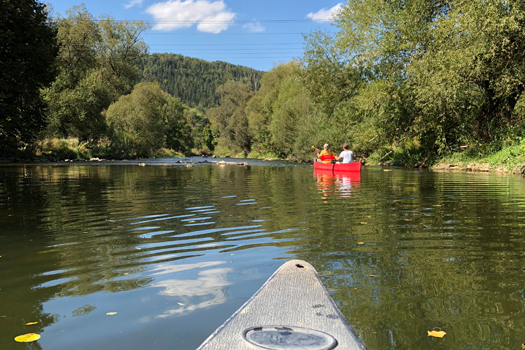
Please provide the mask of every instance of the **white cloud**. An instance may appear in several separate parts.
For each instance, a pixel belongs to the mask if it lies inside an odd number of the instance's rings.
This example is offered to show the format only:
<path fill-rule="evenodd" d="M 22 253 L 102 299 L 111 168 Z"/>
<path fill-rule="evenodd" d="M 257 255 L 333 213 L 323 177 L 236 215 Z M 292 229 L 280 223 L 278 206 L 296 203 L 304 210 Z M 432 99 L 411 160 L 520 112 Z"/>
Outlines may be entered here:
<path fill-rule="evenodd" d="M 305 17 L 312 19 L 312 21 L 317 22 L 328 22 L 332 20 L 343 7 L 343 3 L 340 3 L 329 9 L 324 8 L 315 13 L 310 13 Z"/>
<path fill-rule="evenodd" d="M 244 25 L 243 28 L 247 28 L 248 30 L 249 31 L 255 33 L 264 32 L 266 29 L 261 23 L 255 20 L 252 21 Z"/>
<path fill-rule="evenodd" d="M 127 9 L 136 6 L 142 6 L 142 4 L 143 0 L 131 0 L 126 4 L 123 6 Z"/>
<path fill-rule="evenodd" d="M 200 0 L 174 0 L 170 1 L 157 3 L 146 9 L 145 11 L 153 16 L 156 23 L 153 29 L 166 31 L 184 28 L 189 28 L 196 23 L 199 31 L 217 34 L 224 30 L 227 30 L 229 26 L 233 24 L 236 14 L 228 10 L 223 0 L 216 1 Z"/>

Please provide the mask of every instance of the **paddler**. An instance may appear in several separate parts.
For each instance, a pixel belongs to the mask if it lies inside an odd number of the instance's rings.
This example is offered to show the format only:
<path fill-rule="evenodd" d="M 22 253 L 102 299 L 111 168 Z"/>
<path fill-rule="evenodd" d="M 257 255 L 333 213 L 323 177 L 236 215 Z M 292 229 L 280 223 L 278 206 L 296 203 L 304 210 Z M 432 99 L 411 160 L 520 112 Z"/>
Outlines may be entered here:
<path fill-rule="evenodd" d="M 319 152 L 319 151 L 316 147 L 315 151 L 317 152 L 317 158 L 321 160 L 322 163 L 331 163 L 335 158 L 335 153 L 329 151 L 329 145 L 324 143 L 323 150 Z"/>
<path fill-rule="evenodd" d="M 347 143 L 344 143 L 343 146 L 343 150 L 339 156 L 334 158 L 336 159 L 335 160 L 339 162 L 342 160 L 342 163 L 351 163 L 353 160 L 353 156 L 354 156 L 353 152 L 349 150 L 349 147 Z"/>

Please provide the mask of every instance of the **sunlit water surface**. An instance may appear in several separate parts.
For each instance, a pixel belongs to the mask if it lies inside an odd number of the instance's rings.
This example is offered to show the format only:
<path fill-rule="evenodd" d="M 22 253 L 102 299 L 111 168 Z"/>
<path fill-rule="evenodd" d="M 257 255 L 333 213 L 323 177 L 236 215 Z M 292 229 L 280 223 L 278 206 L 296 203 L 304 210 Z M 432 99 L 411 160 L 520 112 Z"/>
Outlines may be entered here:
<path fill-rule="evenodd" d="M 195 349 L 260 287 L 285 260 L 300 258 L 312 263 L 342 311 L 370 350 L 403 349 L 519 349 L 525 340 L 525 235 L 525 180 L 520 177 L 473 173 L 439 173 L 365 167 L 359 176 L 314 172 L 312 167 L 275 162 L 250 161 L 250 165 L 181 165 L 172 160 L 157 160 L 138 163 L 51 165 L 5 165 L 0 167 L 0 349 L 20 349 L 178 349 Z M 39 333 L 42 339 L 26 345 L 15 343 L 14 336 L 30 332 Z M 426 335 L 435 328 L 448 333 L 441 340 Z"/>

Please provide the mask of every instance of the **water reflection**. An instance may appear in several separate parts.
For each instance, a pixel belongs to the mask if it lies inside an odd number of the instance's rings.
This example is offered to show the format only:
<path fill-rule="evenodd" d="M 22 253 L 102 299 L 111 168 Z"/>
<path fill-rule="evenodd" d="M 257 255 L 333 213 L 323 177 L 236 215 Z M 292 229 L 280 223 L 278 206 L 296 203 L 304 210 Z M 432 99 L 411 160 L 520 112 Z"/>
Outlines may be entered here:
<path fill-rule="evenodd" d="M 164 311 L 162 314 L 156 316 L 156 318 L 163 318 L 176 315 L 180 316 L 196 310 L 208 307 L 226 302 L 227 298 L 225 287 L 231 284 L 226 277 L 227 273 L 232 272 L 232 268 L 220 268 L 204 269 L 228 263 L 225 261 L 214 261 L 191 264 L 175 265 L 160 265 L 151 271 L 153 276 L 158 276 L 166 274 L 174 274 L 193 269 L 201 269 L 196 273 L 197 279 L 186 280 L 178 279 L 168 279 L 159 281 L 153 286 L 164 289 L 158 294 L 171 297 L 176 297 L 178 307 Z"/>
<path fill-rule="evenodd" d="M 314 169 L 314 176 L 317 182 L 316 183 L 317 187 L 322 194 L 322 199 L 328 199 L 331 194 L 336 194 L 342 198 L 349 197 L 352 192 L 352 188 L 357 189 L 360 185 L 361 176 L 360 172 L 339 172 L 335 171 Z"/>
<path fill-rule="evenodd" d="M 14 336 L 29 332 L 25 323 L 38 320 L 39 324 L 29 330 L 42 334 L 42 339 L 32 345 L 46 349 L 82 349 L 105 348 L 126 349 L 161 348 L 194 349 L 258 289 L 284 259 L 301 258 L 314 264 L 336 301 L 370 349 L 500 349 L 519 348 L 525 326 L 525 290 L 522 283 L 525 262 L 523 229 L 525 216 L 525 183 L 522 178 L 485 174 L 454 174 L 365 168 L 361 174 L 315 173 L 311 167 L 289 166 L 195 166 L 189 169 L 159 162 L 155 165 L 49 166 L 0 167 L 0 343 L 3 349 L 15 349 Z M 436 327 L 446 330 L 447 336 L 440 340 L 430 339 L 426 332 Z M 106 312 L 118 312 L 111 318 Z"/>

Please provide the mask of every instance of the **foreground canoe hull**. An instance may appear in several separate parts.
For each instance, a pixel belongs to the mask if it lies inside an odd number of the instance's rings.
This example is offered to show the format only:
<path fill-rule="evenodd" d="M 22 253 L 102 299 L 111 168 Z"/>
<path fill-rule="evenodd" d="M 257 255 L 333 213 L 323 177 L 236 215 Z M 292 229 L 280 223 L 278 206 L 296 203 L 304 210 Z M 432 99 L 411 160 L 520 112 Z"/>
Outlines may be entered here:
<path fill-rule="evenodd" d="M 227 350 L 280 349 L 331 349 L 362 350 L 366 349 L 354 331 L 340 311 L 320 280 L 314 268 L 309 264 L 300 260 L 293 260 L 286 263 L 278 269 L 253 297 L 249 300 L 206 340 L 197 350 Z M 293 338 L 294 334 L 299 334 L 297 341 L 305 342 L 305 334 L 313 339 L 325 337 L 332 340 L 325 343 L 321 340 L 316 344 L 307 346 L 303 343 L 295 345 Z M 253 339 L 263 342 L 268 341 L 265 345 L 254 345 Z M 250 339 L 249 335 L 258 332 L 255 337 Z M 287 347 L 283 347 L 282 343 L 287 343 Z M 268 331 L 268 336 L 262 336 Z"/>
<path fill-rule="evenodd" d="M 314 160 L 313 165 L 314 163 L 314 169 L 319 170 L 329 170 L 335 172 L 360 172 L 361 168 L 361 164 L 360 162 L 356 162 L 340 164 L 335 164 L 329 163 L 327 164 L 318 162 Z"/>

